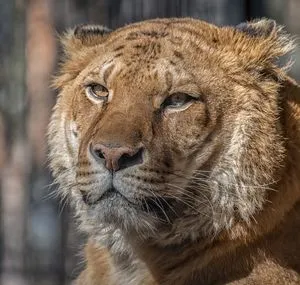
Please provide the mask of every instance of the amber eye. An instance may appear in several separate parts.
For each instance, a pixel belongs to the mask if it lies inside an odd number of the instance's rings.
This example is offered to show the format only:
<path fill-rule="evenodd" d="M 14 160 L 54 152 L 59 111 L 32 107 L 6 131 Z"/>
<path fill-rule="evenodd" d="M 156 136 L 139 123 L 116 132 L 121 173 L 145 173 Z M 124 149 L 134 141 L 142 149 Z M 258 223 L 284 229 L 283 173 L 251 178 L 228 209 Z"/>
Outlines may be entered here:
<path fill-rule="evenodd" d="M 107 100 L 109 93 L 107 89 L 107 88 L 100 84 L 92 83 L 94 84 L 87 85 L 85 89 L 86 95 L 91 99 L 105 101 Z"/>
<path fill-rule="evenodd" d="M 183 107 L 189 103 L 190 103 L 196 99 L 196 98 L 184 93 L 175 93 L 166 98 L 162 104 L 161 105 L 162 108 L 179 108 Z"/>

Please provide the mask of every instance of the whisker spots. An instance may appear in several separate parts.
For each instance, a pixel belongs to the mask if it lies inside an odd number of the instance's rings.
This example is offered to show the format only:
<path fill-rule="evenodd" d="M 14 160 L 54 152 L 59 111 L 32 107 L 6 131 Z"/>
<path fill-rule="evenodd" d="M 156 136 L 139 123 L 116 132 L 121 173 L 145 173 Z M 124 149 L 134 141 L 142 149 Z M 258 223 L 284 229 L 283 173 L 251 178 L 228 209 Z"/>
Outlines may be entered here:
<path fill-rule="evenodd" d="M 98 184 L 102 181 L 96 180 L 91 180 L 93 181 L 81 182 L 78 181 L 77 185 L 80 186 L 86 186 L 91 185 Z"/>
<path fill-rule="evenodd" d="M 103 172 L 101 171 L 93 170 L 95 171 L 77 171 L 76 175 L 77 177 L 81 177 L 93 175 L 100 174 Z"/>
<path fill-rule="evenodd" d="M 86 160 L 87 161 L 82 161 L 82 160 L 78 162 L 77 161 L 76 167 L 80 167 L 89 166 L 91 165 L 90 161 Z"/>

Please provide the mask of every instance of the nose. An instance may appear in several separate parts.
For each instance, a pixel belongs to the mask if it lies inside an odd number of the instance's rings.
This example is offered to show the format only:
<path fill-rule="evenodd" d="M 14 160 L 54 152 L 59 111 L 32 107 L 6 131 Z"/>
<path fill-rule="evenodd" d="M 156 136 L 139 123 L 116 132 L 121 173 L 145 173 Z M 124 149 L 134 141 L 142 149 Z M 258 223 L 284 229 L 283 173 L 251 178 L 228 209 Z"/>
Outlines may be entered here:
<path fill-rule="evenodd" d="M 143 162 L 143 148 L 133 148 L 122 146 L 116 146 L 116 144 L 98 144 L 94 145 L 90 144 L 90 151 L 92 155 L 98 162 L 103 163 L 108 170 L 116 172 L 116 171 L 140 164 Z"/>

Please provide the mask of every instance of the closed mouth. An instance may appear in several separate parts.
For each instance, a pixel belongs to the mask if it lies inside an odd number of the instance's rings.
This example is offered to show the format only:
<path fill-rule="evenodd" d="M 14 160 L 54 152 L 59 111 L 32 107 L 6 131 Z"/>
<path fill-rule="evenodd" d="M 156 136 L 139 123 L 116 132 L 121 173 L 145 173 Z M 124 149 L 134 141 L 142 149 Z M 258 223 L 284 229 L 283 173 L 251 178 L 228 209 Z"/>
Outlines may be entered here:
<path fill-rule="evenodd" d="M 175 213 L 172 207 L 174 205 L 175 199 L 170 198 L 154 197 L 145 197 L 141 203 L 135 203 L 131 201 L 117 190 L 116 188 L 112 186 L 100 196 L 97 200 L 91 201 L 87 194 L 82 194 L 83 199 L 84 203 L 90 206 L 97 205 L 100 201 L 107 200 L 112 200 L 116 198 L 121 198 L 125 200 L 129 204 L 135 207 L 139 208 L 143 211 L 150 214 L 154 214 L 159 217 L 165 220 L 169 218 L 171 212 Z"/>
<path fill-rule="evenodd" d="M 129 200 L 122 194 L 113 186 L 110 188 L 101 195 L 97 200 L 91 201 L 88 196 L 87 194 L 82 194 L 83 199 L 84 203 L 85 203 L 90 206 L 98 204 L 100 201 L 107 200 L 112 200 L 116 198 L 121 198 L 123 199 L 130 204 L 136 206 L 136 204 L 135 204 Z"/>
<path fill-rule="evenodd" d="M 97 202 L 104 199 L 109 199 L 114 197 L 120 195 L 122 196 L 118 190 L 116 188 L 112 186 L 112 187 L 108 189 L 108 190 L 103 193 L 97 201 Z"/>
<path fill-rule="evenodd" d="M 82 197 L 83 202 L 88 205 L 90 206 L 95 205 L 101 201 L 101 200 L 108 199 L 112 199 L 116 197 L 116 196 L 120 196 L 124 197 L 122 194 L 113 187 L 111 187 L 101 195 L 98 199 L 94 200 L 92 200 L 88 193 L 81 191 Z"/>

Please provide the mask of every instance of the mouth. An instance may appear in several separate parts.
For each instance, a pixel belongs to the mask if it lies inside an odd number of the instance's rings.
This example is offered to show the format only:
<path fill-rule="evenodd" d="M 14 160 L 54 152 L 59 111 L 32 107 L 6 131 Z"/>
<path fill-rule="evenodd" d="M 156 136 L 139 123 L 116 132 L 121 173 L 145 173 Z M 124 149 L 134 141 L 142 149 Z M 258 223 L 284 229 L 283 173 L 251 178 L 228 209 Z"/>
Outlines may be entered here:
<path fill-rule="evenodd" d="M 88 206 L 86 210 L 89 216 L 96 216 L 99 221 L 104 225 L 116 226 L 126 231 L 129 231 L 144 228 L 146 231 L 149 224 L 153 225 L 168 226 L 179 216 L 175 211 L 180 209 L 176 200 L 165 197 L 150 196 L 133 200 L 127 197 L 115 187 L 111 187 L 99 197 L 82 197 L 84 203 Z M 146 228 L 144 222 L 146 221 L 148 226 Z"/>
<path fill-rule="evenodd" d="M 98 198 L 95 200 L 91 199 L 91 198 L 88 193 L 84 192 L 85 191 L 80 191 L 81 193 L 83 202 L 89 206 L 92 206 L 98 204 L 100 201 L 105 200 L 112 200 L 116 198 L 117 197 L 121 197 L 126 199 L 115 187 L 111 187 L 106 191 Z"/>
<path fill-rule="evenodd" d="M 108 189 L 108 190 L 104 192 L 96 202 L 100 202 L 98 201 L 106 199 L 111 199 L 117 196 L 123 196 L 116 188 L 112 186 L 112 187 Z"/>
<path fill-rule="evenodd" d="M 81 191 L 83 202 L 89 206 L 95 205 L 102 201 L 106 200 L 107 201 L 111 201 L 117 198 L 121 198 L 131 205 L 135 207 L 139 207 L 143 211 L 149 214 L 154 213 L 159 216 L 166 218 L 167 212 L 173 211 L 172 206 L 174 203 L 174 199 L 167 198 L 153 197 L 145 197 L 141 203 L 134 203 L 127 198 L 122 194 L 113 186 L 106 191 L 96 200 L 92 200 L 87 193 Z"/>
<path fill-rule="evenodd" d="M 108 201 L 112 201 L 119 198 L 123 200 L 132 206 L 137 207 L 137 204 L 130 200 L 119 191 L 113 186 L 106 191 L 98 198 L 94 200 L 85 192 L 84 191 L 80 191 L 81 193 L 83 202 L 87 205 L 90 206 L 96 205 L 100 203 L 101 202 Z"/>

